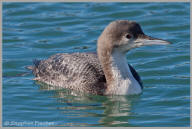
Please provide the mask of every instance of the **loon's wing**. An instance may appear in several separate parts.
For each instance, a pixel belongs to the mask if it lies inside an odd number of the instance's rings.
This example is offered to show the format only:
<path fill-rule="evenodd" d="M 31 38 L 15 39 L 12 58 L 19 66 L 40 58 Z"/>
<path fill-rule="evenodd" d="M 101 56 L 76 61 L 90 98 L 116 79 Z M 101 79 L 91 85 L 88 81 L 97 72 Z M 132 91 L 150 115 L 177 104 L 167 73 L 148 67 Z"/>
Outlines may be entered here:
<path fill-rule="evenodd" d="M 143 90 L 143 85 L 139 75 L 133 67 L 129 64 L 128 65 L 134 78 L 137 80 Z"/>
<path fill-rule="evenodd" d="M 37 77 L 33 80 L 37 80 L 45 83 L 50 85 L 59 86 L 71 89 L 73 89 L 85 92 L 90 92 L 94 94 L 99 94 L 99 93 L 101 89 L 105 89 L 104 86 L 106 81 L 105 78 L 103 71 L 100 65 L 96 54 L 88 53 L 75 53 L 69 54 L 65 53 L 61 53 L 52 56 L 46 60 L 36 61 L 34 63 L 33 74 Z"/>

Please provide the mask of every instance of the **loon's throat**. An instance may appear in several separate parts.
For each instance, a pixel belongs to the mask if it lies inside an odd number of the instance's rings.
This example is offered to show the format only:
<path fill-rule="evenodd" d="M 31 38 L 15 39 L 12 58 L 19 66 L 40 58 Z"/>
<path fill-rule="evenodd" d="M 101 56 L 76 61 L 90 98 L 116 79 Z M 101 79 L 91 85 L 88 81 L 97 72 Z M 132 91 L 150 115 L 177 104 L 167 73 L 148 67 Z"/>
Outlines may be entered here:
<path fill-rule="evenodd" d="M 116 52 L 116 50 L 112 52 L 110 59 L 111 60 L 110 67 L 112 75 L 113 80 L 108 84 L 110 84 L 107 88 L 107 94 L 116 94 L 121 95 L 130 94 L 139 93 L 141 92 L 141 88 L 138 83 L 133 76 L 129 67 L 127 63 L 127 61 L 125 53 L 122 53 L 117 50 Z"/>

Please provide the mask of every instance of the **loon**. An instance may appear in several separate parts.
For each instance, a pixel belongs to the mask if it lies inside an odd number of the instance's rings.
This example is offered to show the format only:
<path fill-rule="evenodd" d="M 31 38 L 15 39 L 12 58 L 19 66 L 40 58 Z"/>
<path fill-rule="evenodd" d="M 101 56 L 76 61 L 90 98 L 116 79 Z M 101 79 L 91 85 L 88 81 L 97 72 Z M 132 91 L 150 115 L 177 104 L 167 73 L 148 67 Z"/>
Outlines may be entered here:
<path fill-rule="evenodd" d="M 133 21 L 125 20 L 117 20 L 111 22 L 104 30 L 99 37 L 97 41 L 97 53 L 59 53 L 52 56 L 45 60 L 33 60 L 34 65 L 29 67 L 35 76 L 34 80 L 42 82 L 49 85 L 57 86 L 85 93 L 99 95 L 131 95 L 138 94 L 142 93 L 143 85 L 141 80 L 138 74 L 135 70 L 131 65 L 127 63 L 126 54 L 130 49 L 142 46 L 151 45 L 165 45 L 170 44 L 170 42 L 160 39 L 155 38 L 145 35 L 140 26 L 137 22 Z"/>

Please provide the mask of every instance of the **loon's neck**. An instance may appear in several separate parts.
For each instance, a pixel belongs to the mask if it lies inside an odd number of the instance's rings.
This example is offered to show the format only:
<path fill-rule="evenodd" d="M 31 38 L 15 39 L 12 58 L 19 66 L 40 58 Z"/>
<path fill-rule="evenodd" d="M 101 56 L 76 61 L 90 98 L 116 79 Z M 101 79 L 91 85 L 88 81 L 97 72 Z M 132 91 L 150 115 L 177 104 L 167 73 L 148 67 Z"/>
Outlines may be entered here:
<path fill-rule="evenodd" d="M 141 93 L 141 88 L 139 84 L 133 76 L 129 67 L 127 63 L 127 61 L 125 53 L 122 53 L 115 49 L 114 49 L 109 56 L 108 60 L 105 60 L 105 62 L 108 62 L 103 68 L 107 82 L 107 85 L 106 94 L 120 95 L 137 94 Z"/>

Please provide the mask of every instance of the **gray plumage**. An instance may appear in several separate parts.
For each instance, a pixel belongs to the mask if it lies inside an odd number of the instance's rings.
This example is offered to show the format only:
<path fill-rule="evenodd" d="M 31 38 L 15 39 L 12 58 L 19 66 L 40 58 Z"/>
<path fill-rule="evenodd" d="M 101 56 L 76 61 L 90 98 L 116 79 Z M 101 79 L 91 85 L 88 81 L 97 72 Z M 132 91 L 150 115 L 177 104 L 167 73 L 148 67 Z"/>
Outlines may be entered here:
<path fill-rule="evenodd" d="M 34 61 L 33 74 L 37 77 L 33 79 L 39 81 L 40 81 L 50 85 L 59 86 L 82 92 L 94 94 L 103 94 L 104 91 L 106 87 L 106 82 L 104 74 L 96 54 L 92 53 L 74 53 L 70 54 L 64 53 L 60 53 L 55 55 L 54 55 L 49 58 L 46 60 L 40 60 L 42 61 L 36 60 Z"/>
<path fill-rule="evenodd" d="M 97 55 L 94 53 L 74 53 L 70 54 L 64 53 L 59 53 L 52 56 L 46 60 L 34 60 L 34 66 L 28 66 L 30 67 L 26 67 L 34 72 L 32 73 L 37 77 L 33 79 L 50 85 L 63 87 L 78 91 L 85 93 L 97 94 L 102 95 L 104 94 L 106 87 L 106 79 L 100 63 L 99 62 Z M 128 65 L 130 68 L 133 75 L 138 82 L 141 86 L 143 88 L 141 80 L 138 74 L 133 67 L 129 64 Z"/>

